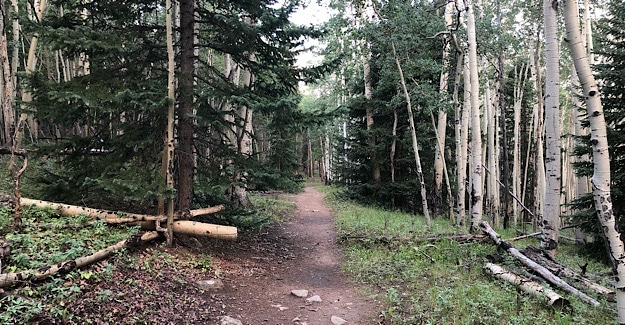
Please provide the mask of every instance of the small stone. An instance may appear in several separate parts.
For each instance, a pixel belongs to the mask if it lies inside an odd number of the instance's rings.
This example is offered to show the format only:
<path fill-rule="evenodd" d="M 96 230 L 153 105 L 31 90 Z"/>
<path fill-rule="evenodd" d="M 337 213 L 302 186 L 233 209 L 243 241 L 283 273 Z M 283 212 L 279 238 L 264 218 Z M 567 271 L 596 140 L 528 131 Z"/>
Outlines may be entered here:
<path fill-rule="evenodd" d="M 228 316 L 222 316 L 221 318 L 220 316 L 220 321 L 219 325 L 243 325 L 243 323 L 238 319 Z"/>
<path fill-rule="evenodd" d="M 304 298 L 308 296 L 308 290 L 305 290 L 301 289 L 299 290 L 293 290 L 292 289 L 291 294 L 297 297 Z"/>
<path fill-rule="evenodd" d="M 290 308 L 288 307 L 282 306 L 280 307 L 279 308 L 280 311 L 288 310 Z"/>
<path fill-rule="evenodd" d="M 332 324 L 335 325 L 342 325 L 347 323 L 347 321 L 337 316 L 332 316 L 331 319 Z"/>
<path fill-rule="evenodd" d="M 215 291 L 223 289 L 224 287 L 222 280 L 218 279 L 210 279 L 208 280 L 201 280 L 196 282 L 196 285 L 201 289 L 208 291 Z"/>
<path fill-rule="evenodd" d="M 322 302 L 322 300 L 319 295 L 315 295 L 313 296 L 312 296 L 306 299 L 307 302 Z"/>
<path fill-rule="evenodd" d="M 299 322 L 300 320 L 300 318 L 298 317 L 296 317 L 292 319 L 292 322 Z"/>

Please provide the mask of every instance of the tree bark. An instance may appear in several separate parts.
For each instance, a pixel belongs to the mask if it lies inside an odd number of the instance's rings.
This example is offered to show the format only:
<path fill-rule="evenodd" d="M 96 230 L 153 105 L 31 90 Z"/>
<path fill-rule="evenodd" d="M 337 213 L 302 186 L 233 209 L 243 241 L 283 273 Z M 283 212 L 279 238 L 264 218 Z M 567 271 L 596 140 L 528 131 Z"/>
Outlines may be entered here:
<path fill-rule="evenodd" d="M 194 40 L 195 22 L 194 12 L 195 6 L 195 0 L 180 0 L 180 73 L 178 78 L 179 82 L 179 115 L 178 150 L 177 154 L 178 166 L 177 211 L 182 212 L 187 211 L 191 208 L 192 186 L 194 171 L 193 151 L 194 133 L 194 125 L 191 116 L 193 111 L 194 97 L 195 61 L 194 50 L 195 44 Z"/>
<path fill-rule="evenodd" d="M 93 263 L 109 256 L 121 249 L 136 246 L 141 243 L 157 239 L 160 233 L 154 231 L 145 233 L 142 235 L 133 236 L 130 238 L 119 242 L 113 245 L 88 255 L 56 264 L 54 265 L 36 270 L 28 270 L 16 273 L 0 274 L 0 288 L 8 287 L 25 282 L 31 282 L 43 279 L 58 273 L 65 274 L 73 270 Z"/>
<path fill-rule="evenodd" d="M 420 185 L 422 205 L 423 212 L 428 229 L 431 225 L 431 223 L 427 201 L 427 194 L 421 164 L 414 120 L 410 98 L 401 66 L 396 51 L 394 43 L 391 40 L 391 45 L 394 59 L 397 67 L 405 99 L 407 103 L 407 108 L 410 126 L 412 141 L 415 162 L 416 164 L 418 181 Z"/>
<path fill-rule="evenodd" d="M 174 202 L 173 196 L 175 184 L 174 183 L 174 149 L 175 145 L 174 140 L 175 110 L 175 57 L 173 36 L 174 32 L 173 25 L 173 16 L 174 6 L 171 0 L 166 0 L 166 34 L 168 62 L 168 91 L 167 120 L 166 133 L 167 137 L 165 147 L 165 154 L 163 170 L 165 171 L 166 188 L 168 196 L 166 205 L 167 209 L 166 213 L 167 217 L 167 245 L 171 247 L 173 243 Z M 157 228 L 161 225 L 157 224 Z"/>
<path fill-rule="evenodd" d="M 545 40 L 546 74 L 545 99 L 545 133 L 546 151 L 545 155 L 546 185 L 542 217 L 540 225 L 542 230 L 541 248 L 552 257 L 556 254 L 558 245 L 561 209 L 560 210 L 561 187 L 561 156 L 559 102 L 560 78 L 559 64 L 560 59 L 557 20 L 557 0 L 544 0 L 543 5 Z"/>
<path fill-rule="evenodd" d="M 471 232 L 477 232 L 479 229 L 479 224 L 482 220 L 483 208 L 482 171 L 482 147 L 480 118 L 479 95 L 479 77 L 477 61 L 477 46 L 476 35 L 475 18 L 472 0 L 465 0 L 467 15 L 467 33 L 469 50 L 468 55 L 469 59 L 471 108 L 472 116 L 471 120 L 472 146 L 472 154 L 473 168 L 472 173 L 471 208 Z"/>
<path fill-rule="evenodd" d="M 625 324 L 625 249 L 617 227 L 616 218 L 613 212 L 610 189 L 611 180 L 610 173 L 610 164 L 605 119 L 598 86 L 594 78 L 579 30 L 579 15 L 577 1 L 564 0 L 564 13 L 566 29 L 566 40 L 583 90 L 591 132 L 592 158 L 594 168 L 592 179 L 593 196 L 598 217 L 603 229 L 603 234 L 607 242 L 608 254 L 611 260 L 616 278 L 616 295 L 619 324 Z"/>
<path fill-rule="evenodd" d="M 506 241 L 502 240 L 500 236 L 491 228 L 487 222 L 482 221 L 479 225 L 482 230 L 491 237 L 497 246 L 503 249 L 516 258 L 522 263 L 537 273 L 550 283 L 570 293 L 579 297 L 583 301 L 594 306 L 598 306 L 599 302 L 583 293 L 552 273 L 546 268 L 537 263 L 521 253 L 520 251 Z"/>
<path fill-rule="evenodd" d="M 561 309 L 571 304 L 570 302 L 552 290 L 541 285 L 529 279 L 514 273 L 498 265 L 490 263 L 484 264 L 484 271 L 489 274 L 501 280 L 505 281 L 514 285 L 521 290 L 543 301 L 548 305 Z"/>

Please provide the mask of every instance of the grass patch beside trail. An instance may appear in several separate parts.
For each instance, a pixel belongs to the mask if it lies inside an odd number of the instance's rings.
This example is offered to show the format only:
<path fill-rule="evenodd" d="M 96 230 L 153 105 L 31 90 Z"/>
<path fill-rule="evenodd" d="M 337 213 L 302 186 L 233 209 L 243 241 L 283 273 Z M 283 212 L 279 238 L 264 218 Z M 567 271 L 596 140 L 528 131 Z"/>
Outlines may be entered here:
<path fill-rule="evenodd" d="M 346 259 L 344 270 L 352 275 L 357 281 L 377 290 L 383 295 L 387 306 L 381 313 L 388 324 L 589 324 L 613 324 L 617 322 L 615 304 L 599 299 L 602 305 L 596 308 L 586 304 L 569 294 L 554 289 L 571 302 L 571 309 L 560 311 L 548 306 L 508 285 L 485 274 L 482 269 L 488 255 L 500 254 L 503 260 L 499 263 L 511 269 L 521 270 L 520 265 L 505 253 L 499 252 L 493 244 L 459 244 L 455 241 L 443 240 L 432 243 L 414 241 L 379 243 L 372 241 L 343 241 L 343 248 Z M 423 217 L 371 208 L 338 199 L 333 194 L 337 189 L 322 186 L 318 188 L 327 194 L 326 201 L 333 209 L 337 216 L 338 239 L 353 236 L 371 237 L 382 236 L 412 238 L 435 234 L 461 233 L 442 218 L 432 219 L 432 229 L 428 231 Z M 561 243 L 558 261 L 577 271 L 579 266 L 589 262 L 588 271 L 592 273 L 609 272 L 609 266 L 578 255 L 576 246 Z M 519 249 L 529 244 L 539 245 L 534 238 L 513 243 Z M 515 237 L 514 232 L 495 229 L 505 238 Z"/>

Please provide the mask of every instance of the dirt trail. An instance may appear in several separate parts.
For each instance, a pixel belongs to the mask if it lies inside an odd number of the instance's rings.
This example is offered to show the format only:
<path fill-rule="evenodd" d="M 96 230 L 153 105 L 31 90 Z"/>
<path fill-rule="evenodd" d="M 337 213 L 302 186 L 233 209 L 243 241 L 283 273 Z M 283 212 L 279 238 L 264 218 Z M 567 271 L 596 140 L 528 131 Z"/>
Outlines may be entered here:
<path fill-rule="evenodd" d="M 333 223 L 333 216 L 329 208 L 323 204 L 323 194 L 310 186 L 303 193 L 289 197 L 297 204 L 297 211 L 293 221 L 270 227 L 265 234 L 256 239 L 258 245 L 239 247 L 240 251 L 221 256 L 216 262 L 218 270 L 223 269 L 224 291 L 217 292 L 212 296 L 215 301 L 223 303 L 222 313 L 239 319 L 245 324 L 302 324 L 315 325 L 332 324 L 331 317 L 335 316 L 346 320 L 348 324 L 379 324 L 376 318 L 380 304 L 371 299 L 366 299 L 340 270 L 341 253 L 335 241 L 336 233 Z M 290 293 L 296 289 L 304 289 L 309 291 L 308 297 L 317 295 L 324 301 L 320 302 L 307 302 L 305 298 L 299 298 Z"/>

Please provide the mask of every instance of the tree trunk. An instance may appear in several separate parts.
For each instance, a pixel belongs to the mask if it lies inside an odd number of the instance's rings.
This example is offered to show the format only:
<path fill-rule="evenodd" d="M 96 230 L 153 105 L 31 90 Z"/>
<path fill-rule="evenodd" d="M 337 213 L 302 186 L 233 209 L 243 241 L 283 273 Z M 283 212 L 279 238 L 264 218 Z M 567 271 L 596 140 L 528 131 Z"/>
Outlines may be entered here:
<path fill-rule="evenodd" d="M 534 118 L 535 122 L 534 129 L 534 133 L 536 138 L 535 153 L 535 160 L 536 186 L 534 186 L 535 192 L 534 199 L 535 197 L 535 218 L 532 220 L 533 224 L 533 229 L 536 230 L 539 222 L 543 221 L 543 208 L 545 195 L 546 185 L 544 158 L 544 152 L 543 148 L 544 144 L 543 140 L 544 130 L 543 118 L 544 114 L 543 107 L 542 80 L 540 70 L 538 66 L 539 58 L 539 45 L 537 47 L 532 65 L 534 69 L 533 74 L 535 78 L 535 89 L 537 93 L 537 102 L 534 106 Z"/>
<path fill-rule="evenodd" d="M 480 229 L 478 225 L 482 219 L 483 210 L 482 179 L 482 148 L 480 118 L 479 95 L 479 78 L 477 60 L 477 48 L 475 19 L 472 0 L 466 0 L 465 3 L 467 11 L 467 33 L 469 50 L 468 53 L 469 59 L 471 108 L 472 116 L 471 120 L 472 146 L 472 156 L 473 168 L 472 173 L 471 208 L 471 232 L 476 232 Z"/>
<path fill-rule="evenodd" d="M 594 78 L 583 44 L 579 30 L 579 15 L 577 1 L 564 0 L 564 13 L 566 29 L 566 40 L 581 83 L 585 100 L 591 133 L 591 141 L 593 153 L 592 158 L 594 169 L 592 178 L 593 196 L 599 220 L 602 226 L 603 232 L 608 245 L 608 254 L 612 262 L 616 280 L 616 295 L 619 324 L 625 324 L 625 249 L 617 227 L 616 218 L 613 211 L 610 190 L 611 179 L 610 174 L 610 162 L 607 139 L 605 119 L 598 86 Z"/>
<path fill-rule="evenodd" d="M 545 131 L 546 153 L 545 159 L 546 179 L 546 185 L 542 217 L 540 225 L 542 230 L 541 248 L 552 257 L 556 254 L 558 244 L 560 223 L 561 173 L 561 157 L 559 104 L 560 76 L 559 66 L 560 62 L 559 44 L 557 22 L 557 1 L 549 0 L 543 0 L 545 40 L 546 73 L 545 100 Z"/>
<path fill-rule="evenodd" d="M 514 285 L 521 290 L 541 300 L 551 306 L 561 309 L 571 304 L 565 299 L 554 291 L 524 277 L 516 274 L 498 265 L 490 263 L 486 263 L 484 266 L 484 271 L 489 274 L 499 279 Z"/>
<path fill-rule="evenodd" d="M 599 302 L 576 289 L 566 282 L 555 275 L 547 269 L 524 255 L 513 246 L 507 242 L 501 239 L 501 237 L 491 228 L 487 222 L 482 221 L 479 226 L 484 232 L 490 236 L 497 246 L 505 250 L 526 266 L 533 270 L 550 283 L 566 291 L 579 297 L 582 301 L 598 307 Z"/>
<path fill-rule="evenodd" d="M 402 87 L 407 104 L 407 108 L 410 126 L 412 141 L 415 162 L 416 164 L 418 181 L 420 185 L 422 205 L 423 212 L 428 229 L 431 225 L 431 223 L 427 201 L 427 196 L 421 164 L 415 126 L 410 97 L 408 92 L 403 73 L 396 51 L 394 43 L 392 41 L 391 44 L 393 55 L 398 71 Z"/>
<path fill-rule="evenodd" d="M 195 0 L 180 0 L 179 6 L 180 10 L 180 73 L 178 78 L 179 82 L 179 114 L 178 151 L 176 156 L 178 161 L 178 167 L 177 210 L 183 212 L 189 210 L 191 206 L 192 186 L 194 172 L 193 149 L 194 124 L 191 115 L 193 111 L 194 97 L 194 85 L 195 71 L 194 42 L 195 20 L 194 16 Z"/>
<path fill-rule="evenodd" d="M 468 61 L 466 53 L 461 61 L 464 61 L 463 68 L 463 81 L 464 85 L 463 100 L 462 117 L 461 121 L 460 154 L 458 161 L 458 214 L 459 212 L 458 221 L 461 227 L 465 230 L 466 224 L 466 203 L 467 183 L 468 185 L 467 176 L 468 149 L 469 118 L 471 114 L 470 81 L 470 74 Z"/>
<path fill-rule="evenodd" d="M 175 54 L 173 44 L 173 16 L 174 6 L 171 0 L 166 0 L 166 33 L 168 64 L 168 95 L 167 118 L 165 152 L 163 169 L 165 173 L 167 200 L 167 209 L 166 213 L 167 217 L 167 245 L 171 247 L 173 243 L 174 202 L 173 198 L 174 188 L 174 148 L 175 102 Z M 157 228 L 161 225 L 157 224 Z"/>
<path fill-rule="evenodd" d="M 370 63 L 371 55 L 370 49 L 368 41 L 365 40 L 365 44 L 363 50 L 364 54 L 363 61 L 364 85 L 364 91 L 366 102 L 366 126 L 369 133 L 368 138 L 368 143 L 370 151 L 371 151 L 370 156 L 372 172 L 372 176 L 375 183 L 379 183 L 381 180 L 380 164 L 377 158 L 376 148 L 376 139 L 371 133 L 374 126 L 374 117 L 373 108 L 371 103 L 373 87 L 372 87 Z M 367 18 L 365 8 L 360 7 L 360 12 L 363 23 L 367 22 Z"/>

